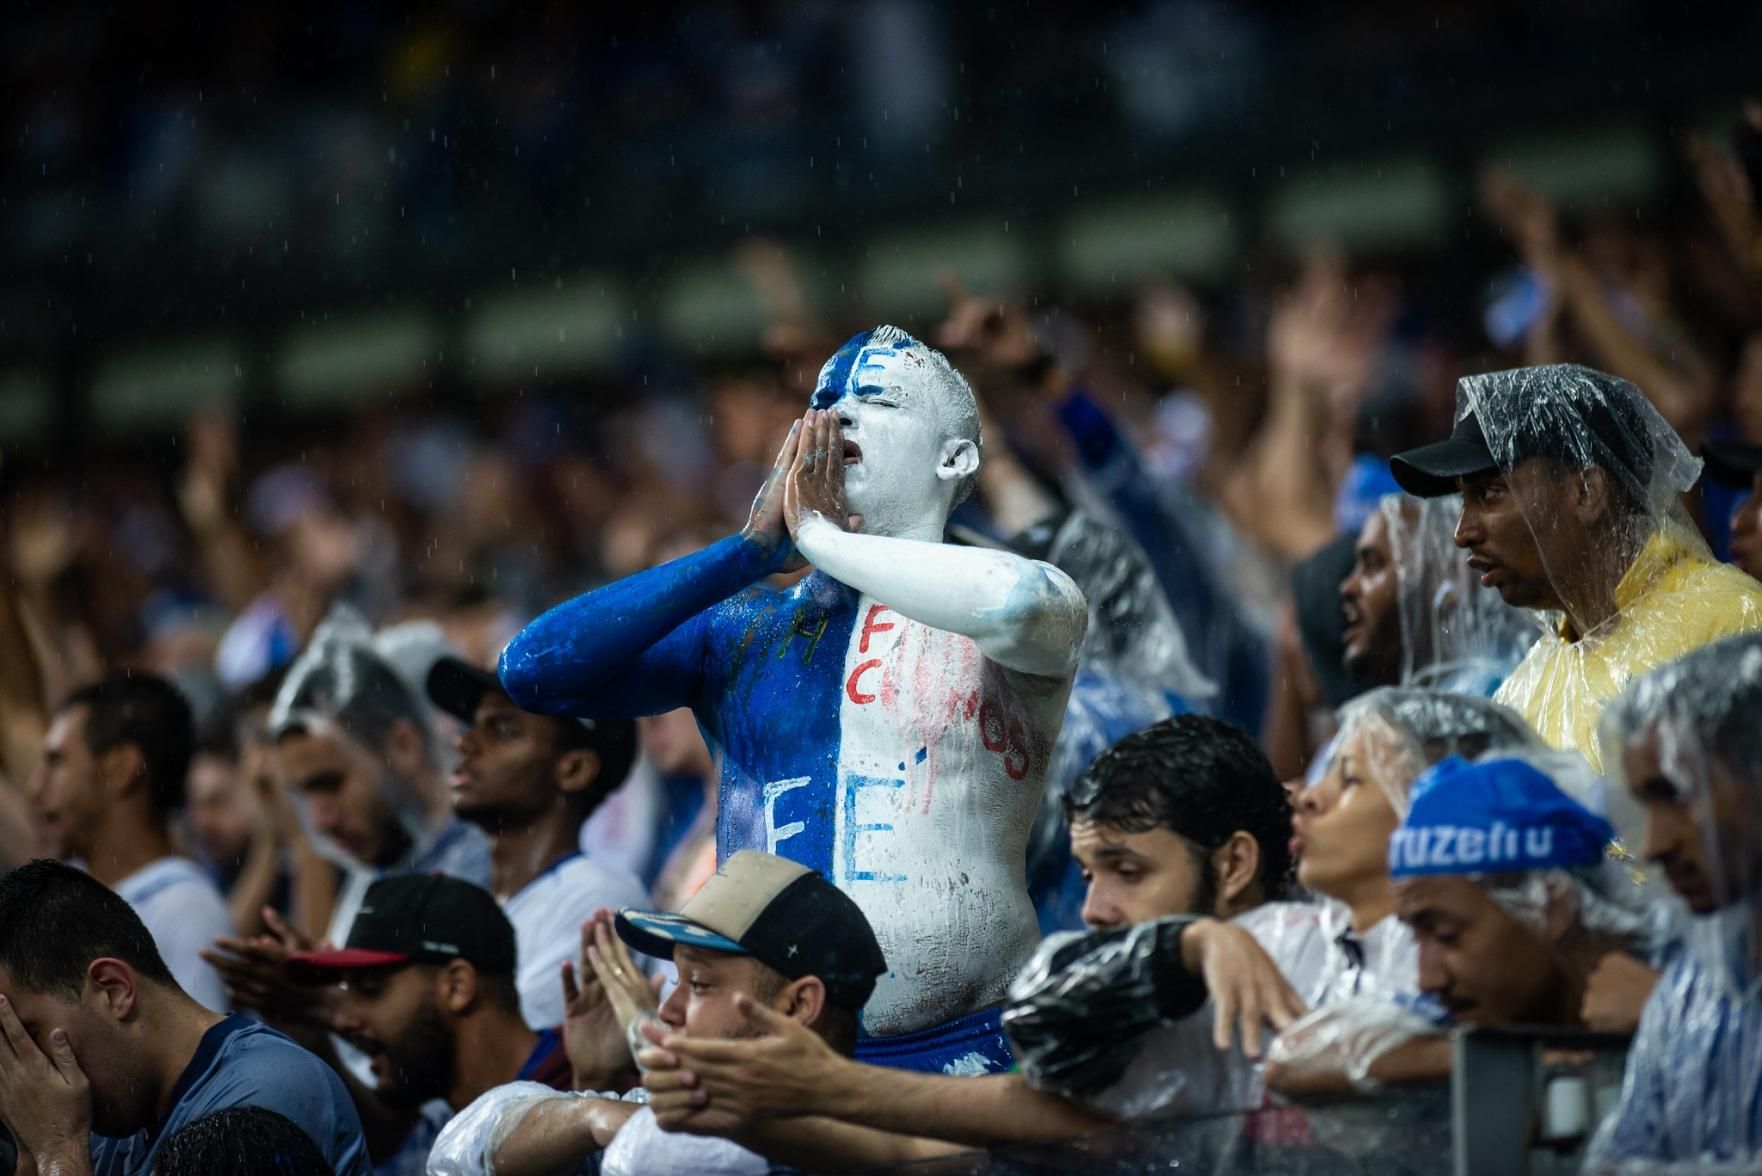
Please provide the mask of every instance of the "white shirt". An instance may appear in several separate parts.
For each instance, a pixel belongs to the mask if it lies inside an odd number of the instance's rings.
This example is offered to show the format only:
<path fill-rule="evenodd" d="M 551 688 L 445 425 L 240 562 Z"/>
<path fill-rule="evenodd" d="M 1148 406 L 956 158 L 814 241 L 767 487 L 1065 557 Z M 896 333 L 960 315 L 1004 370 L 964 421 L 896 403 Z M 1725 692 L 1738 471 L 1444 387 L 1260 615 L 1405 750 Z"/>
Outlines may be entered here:
<path fill-rule="evenodd" d="M 171 974 L 188 995 L 212 1011 L 225 1013 L 231 1009 L 221 977 L 198 953 L 217 938 L 235 934 L 227 906 L 217 886 L 192 860 L 170 855 L 150 863 L 116 883 L 115 891 L 134 908 L 154 940 Z"/>
<path fill-rule="evenodd" d="M 575 959 L 579 951 L 581 924 L 598 908 L 644 907 L 649 904 L 647 893 L 635 876 L 624 870 L 597 863 L 575 853 L 544 871 L 502 905 L 515 930 L 518 963 L 517 984 L 524 1021 L 535 1030 L 561 1026 L 564 1012 L 560 973 L 562 961 Z"/>

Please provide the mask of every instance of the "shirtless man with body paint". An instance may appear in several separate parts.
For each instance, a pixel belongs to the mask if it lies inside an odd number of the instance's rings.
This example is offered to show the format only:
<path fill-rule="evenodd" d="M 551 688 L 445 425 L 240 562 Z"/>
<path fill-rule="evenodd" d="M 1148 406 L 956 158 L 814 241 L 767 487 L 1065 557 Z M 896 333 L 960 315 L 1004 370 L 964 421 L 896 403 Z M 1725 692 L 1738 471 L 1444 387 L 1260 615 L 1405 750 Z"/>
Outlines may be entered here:
<path fill-rule="evenodd" d="M 1083 595 L 1062 571 L 1011 553 L 943 544 L 946 517 L 971 488 L 980 463 L 979 418 L 972 391 L 943 356 L 896 328 L 882 327 L 853 337 L 822 368 L 808 412 L 792 431 L 743 531 L 694 554 L 628 578 L 556 607 L 523 630 L 502 654 L 501 677 L 510 696 L 529 711 L 590 717 L 649 715 L 689 704 L 714 751 L 720 778 L 718 858 L 746 848 L 778 853 L 822 872 L 855 900 L 872 923 L 889 965 L 864 1013 L 858 1057 L 878 1064 L 952 1073 L 996 1072 L 1010 1065 L 996 1007 L 1037 941 L 1036 919 L 1024 883 L 1025 847 L 1087 623 Z M 816 570 L 783 592 L 760 583 L 800 554 Z"/>

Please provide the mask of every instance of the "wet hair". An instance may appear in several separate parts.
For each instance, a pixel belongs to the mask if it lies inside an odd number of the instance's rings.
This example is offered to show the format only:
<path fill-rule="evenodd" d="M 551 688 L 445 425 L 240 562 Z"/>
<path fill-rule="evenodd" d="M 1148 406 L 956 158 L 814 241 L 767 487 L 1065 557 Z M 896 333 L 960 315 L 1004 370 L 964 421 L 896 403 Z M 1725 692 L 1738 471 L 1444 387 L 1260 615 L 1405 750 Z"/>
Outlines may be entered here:
<path fill-rule="evenodd" d="M 128 965 L 139 976 L 167 987 L 177 987 L 155 943 L 134 909 L 124 899 L 82 870 L 45 858 L 30 862 L 0 878 L 0 964 L 15 985 L 26 990 L 69 1001 L 77 1000 L 84 988 L 87 966 L 97 958 L 114 958 Z"/>
<path fill-rule="evenodd" d="M 1188 714 L 1170 717 L 1118 741 L 1094 761 L 1072 786 L 1064 801 L 1067 822 L 1086 821 L 1131 833 L 1167 828 L 1194 849 L 1204 886 L 1216 885 L 1208 855 L 1228 842 L 1234 832 L 1244 831 L 1255 840 L 1259 850 L 1258 881 L 1267 900 L 1282 895 L 1294 867 L 1288 850 L 1291 814 L 1285 792 L 1266 756 L 1247 734 L 1228 724 L 1206 716 Z"/>
<path fill-rule="evenodd" d="M 260 1173 L 272 1176 L 333 1176 L 335 1170 L 309 1135 L 284 1115 L 264 1107 L 247 1105 L 222 1108 L 193 1120 L 166 1137 L 157 1152 L 152 1170 L 153 1176 L 256 1176 Z"/>
<path fill-rule="evenodd" d="M 140 752 L 146 773 L 152 807 L 163 818 L 183 805 L 186 778 L 194 751 L 195 737 L 193 712 L 186 698 L 168 681 L 150 673 L 122 672 L 70 693 L 56 710 L 60 714 L 77 707 L 85 707 L 84 740 L 89 753 L 96 758 L 124 744 L 133 744 Z"/>

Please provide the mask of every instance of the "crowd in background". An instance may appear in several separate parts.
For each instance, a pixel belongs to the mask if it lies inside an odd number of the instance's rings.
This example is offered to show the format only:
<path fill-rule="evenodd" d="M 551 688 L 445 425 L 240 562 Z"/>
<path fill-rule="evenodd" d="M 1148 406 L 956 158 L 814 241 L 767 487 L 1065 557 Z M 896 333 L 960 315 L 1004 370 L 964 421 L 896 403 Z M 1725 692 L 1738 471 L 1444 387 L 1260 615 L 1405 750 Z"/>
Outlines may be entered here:
<path fill-rule="evenodd" d="M 479 876 L 524 935 L 513 904 L 543 873 L 514 863 L 515 832 L 530 829 L 532 863 L 578 848 L 603 871 L 587 909 L 559 909 L 541 971 L 499 995 L 462 1042 L 517 1041 L 501 1083 L 554 1064 L 553 1087 L 626 1092 L 632 1055 L 595 1073 L 545 1053 L 593 975 L 615 1004 L 619 968 L 636 969 L 599 907 L 679 910 L 716 872 L 717 765 L 688 712 L 643 718 L 626 734 L 605 725 L 507 734 L 484 712 L 499 652 L 548 606 L 739 532 L 826 360 L 865 319 L 816 307 L 783 248 L 749 239 L 739 253 L 771 320 L 751 359 L 707 369 L 654 342 L 629 351 L 615 380 L 494 399 L 391 397 L 372 410 L 284 429 L 221 414 L 192 419 L 167 455 L 5 472 L 0 628 L 0 861 L 13 868 L 43 856 L 76 859 L 142 909 L 105 854 L 126 841 L 142 863 L 187 856 L 220 895 L 176 904 L 171 921 L 198 946 L 180 958 L 148 919 L 182 989 L 213 1012 L 250 1009 L 374 1045 L 376 1026 L 324 1021 L 264 977 L 324 940 L 353 948 L 372 888 L 338 861 Z M 945 272 L 946 317 L 903 325 L 946 353 L 977 392 L 985 445 L 976 490 L 949 521 L 956 542 L 1013 548 L 1064 568 L 1089 597 L 1090 632 L 1027 868 L 1043 931 L 1127 927 L 1081 839 L 1091 804 L 1080 783 L 1131 730 L 1189 711 L 1227 721 L 1265 754 L 1270 827 L 1285 825 L 1278 781 L 1318 783 L 1368 713 L 1424 744 L 1440 737 L 1378 688 L 1407 687 L 1485 698 L 1507 678 L 1543 627 L 1475 582 L 1456 547 L 1462 508 L 1405 498 L 1389 459 L 1445 437 L 1459 424 L 1458 378 L 1528 366 L 1578 362 L 1632 384 L 1708 472 L 1654 505 L 1692 523 L 1719 559 L 1762 577 L 1762 449 L 1762 363 L 1762 111 L 1738 115 L 1732 142 L 1687 141 L 1680 167 L 1690 198 L 1656 215 L 1567 216 L 1510 174 L 1487 172 L 1477 197 L 1509 252 L 1435 302 L 1407 284 L 1400 259 L 1321 249 L 1248 269 L 1218 289 L 1150 281 L 1116 305 L 998 301 Z M 371 1085 L 456 1060 L 441 1053 L 371 1067 L 317 1038 L 325 1097 L 359 1110 L 365 1145 L 318 1143 L 337 1170 L 424 1161 L 442 1122 L 484 1093 L 461 1082 L 373 1119 Z M 87 754 L 100 778 L 119 739 L 136 747 L 161 796 L 128 799 L 130 824 L 70 845 L 68 831 L 104 827 L 104 814 L 70 810 L 56 782 Z M 384 795 L 365 830 L 325 806 L 353 786 L 343 759 L 295 780 L 290 747 L 321 744 L 332 721 L 385 762 L 366 774 Z M 116 693 L 157 676 L 174 685 L 189 714 L 160 698 L 162 731 L 186 721 L 195 737 L 183 760 L 139 735 L 92 735 Z M 474 816 L 461 799 L 501 737 L 542 745 L 539 797 Z M 1518 708 L 1549 743 L 1615 773 L 1594 736 L 1598 714 Z M 1290 870 L 1274 869 L 1203 901 L 1148 912 L 1238 915 L 1281 896 Z M 426 893 L 397 901 L 452 904 L 460 926 L 490 927 L 464 954 L 485 971 L 512 948 L 468 896 Z M 1097 971 L 1118 994 L 1137 979 L 1166 1021 L 1198 1002 L 1156 991 L 1114 943 Z M 919 1154 L 830 1137 L 773 1157 L 903 1159 Z M 1428 745 L 1423 762 L 1401 763 L 1392 813 L 1421 829 L 1420 770 L 1445 758 Z M 880 1129 L 986 1144 L 972 1132 L 935 1133 L 903 1111 L 890 1125 L 837 1110 L 828 1076 L 823 1114 Z M 1114 1114 L 1181 1105 L 1152 1080 L 1149 1094 L 1104 1082 Z M 1353 908 L 1355 876 L 1316 860 L 1302 883 Z M 1586 924 L 1606 942 L 1638 937 L 1645 914 L 1622 911 Z M 1299 1040 L 1272 1063 L 1295 1090 L 1320 1047 Z M 833 1017 L 808 1018 L 833 1052 L 848 1052 Z M 1307 925 L 1267 933 L 1280 943 L 1333 933 Z M 1729 589 L 1732 615 L 1754 612 L 1751 585 Z M 1424 1034 L 1398 1062 L 1428 1073 Z M 1549 774 L 1575 799 L 1574 772 L 1544 758 Z M 463 697 L 436 682 L 437 663 L 464 677 Z M 1491 745 L 1542 751 L 1527 731 Z M 415 705 L 362 718 L 393 694 Z M 397 679 L 375 695 L 373 657 Z M 1135 770 L 1182 774 L 1180 756 Z M 761 869 L 747 885 L 783 892 Z M 1485 740 L 1450 747 L 1472 761 Z M 1638 1003 L 1610 1024 L 1632 1030 Z M 1298 1005 L 1331 999 L 1319 983 Z M 603 1148 L 623 1119 L 592 1135 Z"/>

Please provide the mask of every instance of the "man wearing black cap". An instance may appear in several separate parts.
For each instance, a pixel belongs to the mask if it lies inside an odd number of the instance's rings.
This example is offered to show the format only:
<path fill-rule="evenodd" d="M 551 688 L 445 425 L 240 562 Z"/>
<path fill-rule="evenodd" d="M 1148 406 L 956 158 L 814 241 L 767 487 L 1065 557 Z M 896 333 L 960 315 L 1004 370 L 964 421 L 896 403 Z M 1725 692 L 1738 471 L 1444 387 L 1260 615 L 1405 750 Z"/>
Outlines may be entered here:
<path fill-rule="evenodd" d="M 659 1010 L 659 1020 L 671 1033 L 725 1039 L 756 1035 L 754 1020 L 770 1014 L 807 1026 L 843 1055 L 854 1051 L 860 1013 L 887 965 L 869 923 L 854 901 L 815 872 L 775 855 L 746 850 L 735 854 L 677 914 L 624 910 L 616 918 L 616 933 L 636 950 L 674 959 L 681 981 Z M 446 1155 L 450 1170 L 492 1170 L 507 1176 L 568 1169 L 604 1146 L 600 1172 L 610 1175 L 668 1172 L 766 1173 L 765 1160 L 725 1140 L 663 1132 L 648 1107 L 600 1096 L 551 1096 L 537 1090 L 510 1087 L 490 1092 L 455 1120 L 436 1143 L 435 1156 Z"/>
<path fill-rule="evenodd" d="M 431 702 L 466 725 L 456 744 L 457 760 L 449 782 L 457 816 L 480 827 L 490 840 L 490 889 L 511 920 L 519 947 L 518 990 L 527 1024 L 549 1028 L 563 1023 L 563 1000 L 558 971 L 579 943 L 578 928 L 599 909 L 645 904 L 647 895 L 637 879 L 621 868 L 588 860 L 579 849 L 581 826 L 610 792 L 622 784 L 632 765 L 636 744 L 634 724 L 628 720 L 579 720 L 536 715 L 517 708 L 492 674 L 453 657 L 443 657 L 431 668 L 426 686 Z"/>
<path fill-rule="evenodd" d="M 1743 442 L 1707 442 L 1703 452 L 1708 479 L 1748 492 L 1734 511 L 1730 520 L 1730 561 L 1754 578 L 1762 579 L 1762 445 Z"/>
<path fill-rule="evenodd" d="M 331 1019 L 334 1030 L 368 1055 L 375 1080 L 374 1097 L 385 1108 L 411 1114 L 436 1098 L 456 1112 L 493 1087 L 514 1080 L 538 1081 L 557 1089 L 568 1089 L 571 1072 L 556 1029 L 535 1032 L 522 1018 L 515 983 L 517 956 L 514 928 L 491 895 L 475 885 L 443 875 L 397 874 L 375 881 L 369 889 L 343 948 L 291 953 L 286 964 L 292 978 L 306 985 L 337 985 Z"/>
<path fill-rule="evenodd" d="M 1391 471 L 1405 490 L 1426 498 L 1461 491 L 1464 502 L 1454 541 L 1469 552 L 1468 565 L 1509 604 L 1548 613 L 1551 629 L 1543 633 L 1494 697 L 1517 710 L 1552 745 L 1581 752 L 1594 768 L 1601 768 L 1595 728 L 1602 708 L 1633 676 L 1728 634 L 1762 629 L 1762 584 L 1714 560 L 1678 500 L 1696 481 L 1701 465 L 1634 384 L 1578 365 L 1564 363 L 1468 377 L 1458 382 L 1457 421 L 1450 438 L 1394 457 Z"/>

